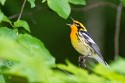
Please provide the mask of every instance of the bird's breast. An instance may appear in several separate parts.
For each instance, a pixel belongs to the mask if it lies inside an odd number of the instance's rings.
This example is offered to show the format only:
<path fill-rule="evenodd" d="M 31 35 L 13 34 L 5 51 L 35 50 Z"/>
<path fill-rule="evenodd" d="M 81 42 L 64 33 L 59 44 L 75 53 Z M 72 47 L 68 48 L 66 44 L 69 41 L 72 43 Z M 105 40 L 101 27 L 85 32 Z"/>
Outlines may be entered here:
<path fill-rule="evenodd" d="M 80 37 L 77 33 L 71 33 L 70 36 L 71 42 L 76 51 L 77 51 L 81 54 L 86 56 L 91 55 L 91 51 L 90 53 L 91 49 L 90 51 L 90 46 L 88 45 L 84 37 Z"/>

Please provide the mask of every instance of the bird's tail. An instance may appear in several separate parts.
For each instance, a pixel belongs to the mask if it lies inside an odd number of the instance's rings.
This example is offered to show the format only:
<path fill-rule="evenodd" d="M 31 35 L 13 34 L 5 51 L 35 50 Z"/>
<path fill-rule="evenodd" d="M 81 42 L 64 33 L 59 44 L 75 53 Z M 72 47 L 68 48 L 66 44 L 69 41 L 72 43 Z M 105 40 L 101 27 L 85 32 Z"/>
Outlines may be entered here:
<path fill-rule="evenodd" d="M 94 58 L 100 63 L 107 67 L 109 67 L 109 66 L 100 56 L 96 55 Z"/>

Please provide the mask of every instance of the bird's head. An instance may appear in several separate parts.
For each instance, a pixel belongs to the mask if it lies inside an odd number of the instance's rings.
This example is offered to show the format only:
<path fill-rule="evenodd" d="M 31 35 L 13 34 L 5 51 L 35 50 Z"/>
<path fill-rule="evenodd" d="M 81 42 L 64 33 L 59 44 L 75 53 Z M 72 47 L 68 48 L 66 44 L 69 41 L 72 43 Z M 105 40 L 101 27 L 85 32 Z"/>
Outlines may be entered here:
<path fill-rule="evenodd" d="M 70 26 L 73 31 L 76 30 L 76 31 L 80 30 L 87 31 L 85 27 L 84 28 L 83 24 L 77 21 L 72 18 L 71 18 L 73 22 L 73 24 L 68 24 L 66 25 Z"/>

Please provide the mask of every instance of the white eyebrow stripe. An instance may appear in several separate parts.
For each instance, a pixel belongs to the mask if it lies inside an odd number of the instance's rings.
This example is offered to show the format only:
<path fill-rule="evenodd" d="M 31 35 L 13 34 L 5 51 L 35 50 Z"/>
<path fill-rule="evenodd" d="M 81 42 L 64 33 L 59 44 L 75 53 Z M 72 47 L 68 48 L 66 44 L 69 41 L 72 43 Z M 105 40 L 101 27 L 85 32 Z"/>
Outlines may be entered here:
<path fill-rule="evenodd" d="M 97 44 L 91 39 L 92 38 L 87 35 L 88 34 L 83 33 L 81 34 L 85 36 L 86 36 L 88 41 L 94 44 Z"/>

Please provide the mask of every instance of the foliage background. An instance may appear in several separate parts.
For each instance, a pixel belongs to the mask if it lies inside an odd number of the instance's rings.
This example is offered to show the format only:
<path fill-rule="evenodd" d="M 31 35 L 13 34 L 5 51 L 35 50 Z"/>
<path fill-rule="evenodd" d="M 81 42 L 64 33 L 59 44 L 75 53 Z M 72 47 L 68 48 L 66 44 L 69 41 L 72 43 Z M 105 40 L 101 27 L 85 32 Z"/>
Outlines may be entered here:
<path fill-rule="evenodd" d="M 56 63 L 65 63 L 65 59 L 69 60 L 73 63 L 77 65 L 78 65 L 78 58 L 79 54 L 75 51 L 70 42 L 69 36 L 70 32 L 70 28 L 65 24 L 68 23 L 72 23 L 72 21 L 70 18 L 66 19 L 66 20 L 59 16 L 52 10 L 48 7 L 46 2 L 41 4 L 41 0 L 37 0 L 35 1 L 36 7 L 32 9 L 30 3 L 26 3 L 21 19 L 27 21 L 30 27 L 31 31 L 31 35 L 36 37 L 41 40 L 49 51 L 56 59 Z M 119 5 L 120 1 L 118 0 L 86 0 L 86 5 L 77 5 L 70 4 L 71 8 L 71 12 L 70 16 L 79 21 L 82 22 L 92 36 L 95 41 L 99 46 L 101 50 L 105 60 L 109 63 L 111 63 L 114 59 L 115 54 L 114 53 L 114 40 L 116 21 L 116 8 Z M 4 6 L 0 6 L 1 9 L 7 17 L 9 17 L 14 21 L 16 21 L 22 5 L 23 1 L 21 0 L 16 0 L 10 1 L 12 0 L 6 0 L 6 2 Z M 124 8 L 123 6 L 122 12 L 120 28 L 120 39 L 119 45 L 120 49 L 119 51 L 119 55 L 124 57 L 125 51 L 124 52 L 125 47 L 124 43 L 125 41 L 124 35 L 125 31 L 124 26 L 125 28 L 125 22 L 124 24 L 125 18 L 125 13 Z M 93 77 L 98 79 L 97 81 L 99 82 L 103 80 L 105 82 L 109 82 L 110 79 L 112 82 L 117 81 L 120 79 L 115 79 L 120 77 L 121 83 L 124 82 L 124 76 L 119 76 L 117 77 L 117 73 L 109 70 L 108 74 L 110 73 L 111 77 L 107 77 L 106 76 L 108 75 L 104 75 L 108 80 L 104 79 L 105 78 Z M 116 7 L 109 6 L 103 6 L 93 7 L 89 9 L 85 8 L 86 7 L 92 4 L 100 3 L 101 2 L 109 2 L 116 5 Z M 72 80 L 78 82 L 78 80 L 81 79 L 79 82 L 83 82 L 82 78 L 78 77 L 77 75 L 82 72 L 81 70 L 77 73 L 73 72 L 71 68 L 72 68 L 71 64 L 69 63 L 69 71 L 68 67 L 62 66 L 59 65 L 60 68 L 65 69 L 74 74 L 79 78 L 76 79 L 72 78 L 71 83 L 72 81 Z M 124 58 L 122 64 L 122 60 L 118 63 L 121 63 L 121 64 L 118 69 L 117 68 L 115 64 L 114 69 L 119 72 L 120 71 L 119 68 L 123 69 L 125 69 L 121 67 L 124 65 Z M 57 75 L 58 73 L 59 72 L 52 71 L 47 68 L 51 73 L 48 77 L 55 73 L 55 77 L 56 76 L 61 78 L 62 74 Z M 101 72 L 105 72 L 102 67 L 100 67 L 102 71 L 98 72 L 98 67 L 94 72 L 101 74 L 103 77 L 103 73 L 102 75 Z M 64 78 L 68 76 L 66 75 L 65 74 L 63 80 L 64 80 L 68 81 Z M 111 79 L 112 75 L 116 75 L 116 77 L 112 78 Z M 78 70 L 80 69 L 78 69 L 73 66 L 73 69 Z M 89 78 L 87 82 L 91 80 Z M 52 80 L 51 78 L 48 82 Z M 125 72 L 120 72 L 121 73 L 125 74 L 123 73 Z M 33 66 L 31 65 L 31 67 L 35 67 Z M 58 81 L 60 80 L 56 80 L 54 81 Z M 30 72 L 29 74 L 26 75 L 30 75 Z M 52 79 L 56 79 L 56 77 L 55 78 Z"/>
<path fill-rule="evenodd" d="M 69 18 L 66 20 L 60 17 L 54 12 L 50 9 L 48 7 L 46 3 L 40 4 L 41 0 L 37 0 L 36 2 L 35 0 L 36 6 L 36 7 L 31 9 L 30 4 L 28 3 L 26 3 L 22 17 L 22 19 L 27 20 L 31 28 L 32 34 L 34 36 L 35 36 L 44 42 L 45 46 L 48 48 L 52 55 L 53 55 L 57 58 L 57 62 L 65 62 L 63 61 L 67 58 L 73 62 L 73 63 L 77 64 L 77 59 L 79 55 L 74 49 L 71 45 L 69 37 L 70 29 L 67 25 L 66 27 L 66 23 L 72 23 L 71 19 Z M 77 20 L 78 20 L 83 23 L 86 28 L 87 26 L 87 28 L 89 32 L 92 36 L 95 41 L 99 46 L 101 50 L 106 61 L 111 62 L 114 58 L 114 34 L 115 30 L 116 14 L 116 8 L 113 8 L 109 6 L 102 6 L 90 9 L 83 11 L 82 8 L 86 7 L 84 6 L 76 6 L 72 4 L 70 4 L 72 9 L 71 12 L 70 16 Z M 14 1 L 7 0 L 5 4 L 2 8 L 2 9 L 5 13 L 8 16 L 12 16 L 19 13 L 20 10 L 23 2 L 21 1 L 23 0 L 12 0 Z M 125 40 L 124 41 L 124 36 L 125 28 L 124 30 L 125 25 L 124 21 L 125 17 L 125 13 L 123 10 L 122 12 L 121 23 L 120 42 L 119 41 L 120 47 L 120 54 L 122 57 L 125 53 L 123 49 L 125 49 L 125 45 L 123 45 Z M 103 2 L 109 2 L 117 5 L 119 4 L 119 0 L 109 0 L 111 1 L 105 0 L 86 0 L 86 6 L 89 5 L 96 3 Z M 13 19 L 14 20 L 17 18 Z"/>

